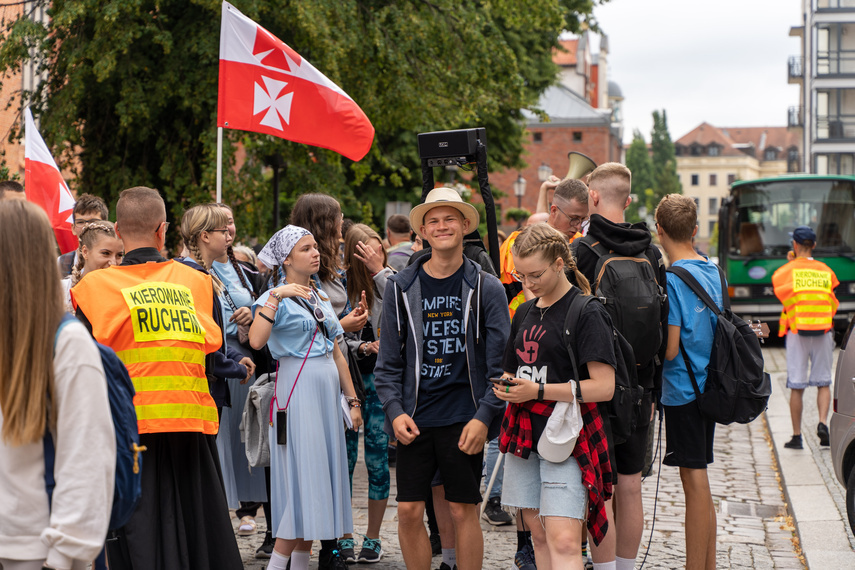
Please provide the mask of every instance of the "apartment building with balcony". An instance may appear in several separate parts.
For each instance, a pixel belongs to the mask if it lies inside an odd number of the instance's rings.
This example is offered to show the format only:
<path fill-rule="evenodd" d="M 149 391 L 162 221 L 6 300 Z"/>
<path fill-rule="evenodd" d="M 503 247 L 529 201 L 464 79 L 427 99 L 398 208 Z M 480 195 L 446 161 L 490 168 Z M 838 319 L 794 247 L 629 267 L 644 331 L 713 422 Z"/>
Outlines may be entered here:
<path fill-rule="evenodd" d="M 802 25 L 791 28 L 790 35 L 801 39 L 802 54 L 788 59 L 788 82 L 800 85 L 800 105 L 788 110 L 788 127 L 801 136 L 803 152 L 801 170 L 808 173 L 855 175 L 855 0 L 802 0 Z"/>

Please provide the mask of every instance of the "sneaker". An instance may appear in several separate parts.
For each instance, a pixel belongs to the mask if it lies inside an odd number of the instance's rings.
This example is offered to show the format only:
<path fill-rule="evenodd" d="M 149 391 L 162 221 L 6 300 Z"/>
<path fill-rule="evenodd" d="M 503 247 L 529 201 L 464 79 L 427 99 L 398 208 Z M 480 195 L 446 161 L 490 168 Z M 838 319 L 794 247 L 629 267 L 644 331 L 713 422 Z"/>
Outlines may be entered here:
<path fill-rule="evenodd" d="M 430 533 L 430 541 L 432 552 L 432 557 L 440 556 L 442 553 L 442 549 L 440 537 L 438 534 Z"/>
<path fill-rule="evenodd" d="M 514 560 L 514 567 L 520 570 L 537 570 L 533 548 L 530 544 L 526 544 L 521 550 L 516 553 Z"/>
<path fill-rule="evenodd" d="M 819 422 L 817 429 L 817 434 L 819 438 L 821 446 L 829 446 L 829 432 L 828 427 L 824 424 Z"/>
<path fill-rule="evenodd" d="M 260 559 L 270 559 L 272 554 L 273 548 L 275 541 L 270 533 L 266 533 L 263 543 L 258 547 L 255 554 L 255 558 Z"/>
<path fill-rule="evenodd" d="M 338 549 L 334 549 L 327 554 L 319 557 L 318 570 L 347 570 L 347 564 Z"/>
<path fill-rule="evenodd" d="M 800 435 L 794 435 L 790 441 L 784 444 L 784 448 L 795 449 L 803 449 L 802 436 Z"/>
<path fill-rule="evenodd" d="M 338 541 L 338 551 L 347 564 L 352 564 L 356 563 L 355 547 L 355 543 L 354 539 L 343 538 Z"/>
<path fill-rule="evenodd" d="M 457 570 L 457 568 L 458 568 L 456 564 L 454 565 L 453 569 L 448 566 L 445 562 L 442 562 L 438 570 Z"/>
<path fill-rule="evenodd" d="M 482 518 L 492 525 L 497 526 L 508 525 L 514 522 L 512 518 L 501 506 L 499 497 L 493 497 L 488 500 Z"/>
<path fill-rule="evenodd" d="M 362 548 L 358 556 L 357 561 L 359 563 L 375 563 L 380 560 L 384 553 L 381 547 L 381 539 L 377 539 L 365 538 L 362 544 Z"/>

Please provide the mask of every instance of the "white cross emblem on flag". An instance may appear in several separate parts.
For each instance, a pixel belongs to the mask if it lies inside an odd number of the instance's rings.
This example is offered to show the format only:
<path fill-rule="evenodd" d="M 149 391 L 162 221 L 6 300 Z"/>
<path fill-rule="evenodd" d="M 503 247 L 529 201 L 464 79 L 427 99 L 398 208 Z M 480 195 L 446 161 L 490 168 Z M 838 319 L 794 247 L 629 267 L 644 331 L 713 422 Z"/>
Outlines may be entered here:
<path fill-rule="evenodd" d="M 286 124 L 290 124 L 290 115 L 293 92 L 281 94 L 287 83 L 264 76 L 261 76 L 265 86 L 255 83 L 253 111 L 254 116 L 266 110 L 267 111 L 260 124 L 279 130 L 283 129 L 281 118 Z"/>

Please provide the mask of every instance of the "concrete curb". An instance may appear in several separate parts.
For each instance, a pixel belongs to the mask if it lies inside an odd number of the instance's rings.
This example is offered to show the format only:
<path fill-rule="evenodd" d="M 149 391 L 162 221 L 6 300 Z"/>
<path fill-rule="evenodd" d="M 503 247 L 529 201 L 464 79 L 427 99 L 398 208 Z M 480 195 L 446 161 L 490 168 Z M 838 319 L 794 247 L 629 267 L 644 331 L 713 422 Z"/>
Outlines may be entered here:
<path fill-rule="evenodd" d="M 786 373 L 772 373 L 773 390 L 766 413 L 767 422 L 782 480 L 782 486 L 808 568 L 855 568 L 855 554 L 850 543 L 845 522 L 830 493 L 811 449 L 814 442 L 808 440 L 816 437 L 810 426 L 815 426 L 817 420 L 809 421 L 808 404 L 813 395 L 806 395 L 803 419 L 805 450 L 793 450 L 782 447 L 792 436 L 792 427 L 789 408 L 789 393 L 785 388 Z"/>

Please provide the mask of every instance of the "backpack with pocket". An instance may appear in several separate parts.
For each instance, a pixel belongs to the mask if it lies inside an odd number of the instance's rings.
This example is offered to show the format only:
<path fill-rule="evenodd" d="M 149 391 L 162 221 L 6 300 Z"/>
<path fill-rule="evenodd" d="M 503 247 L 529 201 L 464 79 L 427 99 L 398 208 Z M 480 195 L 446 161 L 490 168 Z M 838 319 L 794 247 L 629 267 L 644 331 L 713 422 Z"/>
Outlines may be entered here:
<path fill-rule="evenodd" d="M 724 311 L 720 310 L 710 296 L 687 269 L 673 266 L 667 270 L 681 279 L 717 317 L 717 321 L 704 392 L 700 391 L 689 359 L 681 340 L 680 347 L 701 413 L 710 420 L 723 425 L 728 425 L 734 422 L 744 424 L 752 421 L 765 411 L 772 390 L 770 376 L 764 369 L 764 361 L 759 340 L 756 334 L 744 320 L 732 313 L 724 276 L 720 268 L 718 269 L 721 282 Z"/>
<path fill-rule="evenodd" d="M 621 444 L 628 440 L 637 425 L 642 412 L 643 388 L 639 386 L 635 358 L 632 346 L 612 324 L 614 350 L 616 359 L 614 395 L 610 401 L 605 403 L 608 414 L 608 420 L 614 444 Z M 564 321 L 564 329 L 565 345 L 572 363 L 574 379 L 580 381 L 579 368 L 577 361 L 578 345 L 576 328 L 582 313 L 589 303 L 597 299 L 593 296 L 585 296 L 580 293 L 574 296 Z M 521 324 L 535 302 L 529 302 L 519 308 L 526 307 L 519 319 Z"/>
<path fill-rule="evenodd" d="M 135 390 L 125 366 L 112 349 L 93 340 L 98 347 L 106 379 L 110 407 L 115 433 L 117 451 L 113 501 L 109 529 L 119 529 L 125 525 L 135 510 L 141 497 L 141 489 L 142 451 L 146 448 L 139 445 L 137 417 L 133 401 Z M 50 503 L 55 485 L 54 475 L 55 451 L 52 436 L 47 428 L 44 439 L 45 463 L 45 478 L 46 488 Z M 74 316 L 65 313 L 56 332 L 54 347 L 60 331 L 64 326 L 77 320 Z"/>
<path fill-rule="evenodd" d="M 638 366 L 645 366 L 657 356 L 663 340 L 661 321 L 666 297 L 662 285 L 658 282 L 657 273 L 658 269 L 647 254 L 651 246 L 639 255 L 627 256 L 612 251 L 589 235 L 577 241 L 592 251 L 597 257 L 594 280 L 591 284 L 592 292 L 604 305 L 616 328 L 632 347 Z"/>

